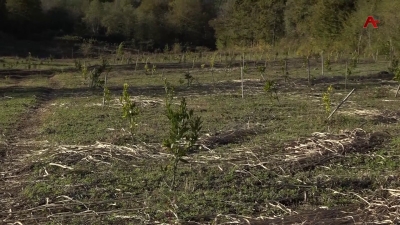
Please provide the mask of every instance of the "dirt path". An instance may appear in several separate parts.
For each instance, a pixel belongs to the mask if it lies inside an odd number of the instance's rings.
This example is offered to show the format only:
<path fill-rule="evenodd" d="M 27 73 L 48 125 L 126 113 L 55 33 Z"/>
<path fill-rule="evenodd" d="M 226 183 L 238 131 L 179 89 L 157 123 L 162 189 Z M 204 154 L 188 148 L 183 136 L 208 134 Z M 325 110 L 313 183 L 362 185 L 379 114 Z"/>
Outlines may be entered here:
<path fill-rule="evenodd" d="M 29 175 L 29 164 L 25 163 L 32 153 L 44 144 L 37 141 L 38 130 L 41 120 L 41 115 L 45 108 L 47 108 L 55 98 L 55 90 L 48 88 L 42 88 L 39 90 L 40 94 L 36 96 L 36 103 L 32 106 L 23 114 L 19 116 L 19 121 L 6 133 L 6 142 L 4 158 L 2 158 L 0 172 L 0 221 L 3 221 L 7 216 L 4 212 L 8 212 L 12 209 L 17 210 L 21 204 L 20 192 L 26 184 L 26 180 Z"/>

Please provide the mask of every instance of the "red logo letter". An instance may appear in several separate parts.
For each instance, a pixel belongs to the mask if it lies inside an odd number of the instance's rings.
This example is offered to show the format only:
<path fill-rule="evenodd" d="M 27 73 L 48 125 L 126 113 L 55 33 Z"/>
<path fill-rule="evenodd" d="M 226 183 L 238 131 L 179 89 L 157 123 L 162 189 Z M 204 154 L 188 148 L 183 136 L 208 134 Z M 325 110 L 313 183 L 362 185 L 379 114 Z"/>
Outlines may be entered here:
<path fill-rule="evenodd" d="M 364 24 L 363 28 L 367 28 L 367 27 L 370 23 L 372 24 L 374 28 L 378 28 L 377 24 L 379 23 L 379 20 L 373 20 L 375 19 L 371 16 L 368 16 L 368 17 L 365 23 Z"/>

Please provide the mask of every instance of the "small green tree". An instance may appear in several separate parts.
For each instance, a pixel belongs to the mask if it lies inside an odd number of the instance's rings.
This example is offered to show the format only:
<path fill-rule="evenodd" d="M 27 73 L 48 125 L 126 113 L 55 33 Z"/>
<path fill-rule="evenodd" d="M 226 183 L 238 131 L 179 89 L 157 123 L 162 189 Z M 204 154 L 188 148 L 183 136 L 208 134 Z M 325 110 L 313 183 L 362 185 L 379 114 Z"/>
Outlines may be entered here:
<path fill-rule="evenodd" d="M 354 69 L 357 67 L 359 61 L 359 57 L 358 53 L 354 52 L 353 54 L 352 52 L 351 64 L 351 68 Z"/>
<path fill-rule="evenodd" d="M 122 64 L 123 64 L 124 58 L 124 42 L 121 42 L 118 46 L 116 50 L 116 60 L 121 62 L 119 63 Z"/>
<path fill-rule="evenodd" d="M 101 80 L 100 77 L 101 76 L 103 72 L 108 72 L 110 68 L 107 60 L 106 59 L 102 59 L 102 61 L 101 65 L 95 68 L 90 72 L 89 76 L 90 82 L 89 87 L 92 88 L 102 87 L 104 84 L 104 80 Z"/>
<path fill-rule="evenodd" d="M 133 138 L 134 138 L 135 132 L 136 129 L 138 116 L 140 112 L 138 107 L 135 102 L 131 101 L 130 96 L 128 91 L 129 85 L 125 83 L 123 88 L 123 92 L 121 98 L 120 96 L 120 101 L 122 105 L 123 114 L 123 118 L 127 119 L 127 120 L 129 124 L 129 130 L 132 137 Z"/>
<path fill-rule="evenodd" d="M 275 82 L 273 81 L 267 80 L 265 83 L 264 87 L 264 91 L 268 93 L 270 93 L 271 98 L 274 98 L 279 102 L 279 100 L 277 92 L 277 87 Z M 274 92 L 275 96 L 275 98 L 273 95 Z"/>
<path fill-rule="evenodd" d="M 75 67 L 78 71 L 82 71 L 83 66 L 81 60 L 77 59 L 74 59 L 74 63 Z"/>
<path fill-rule="evenodd" d="M 326 113 L 327 114 L 329 114 L 331 111 L 331 96 L 333 89 L 332 85 L 331 85 L 326 89 L 328 90 L 324 93 L 323 94 L 322 98 L 324 105 Z"/>
<path fill-rule="evenodd" d="M 28 52 L 28 57 L 27 61 L 28 65 L 28 69 L 30 70 L 32 66 L 32 57 L 31 52 Z"/>
<path fill-rule="evenodd" d="M 87 80 L 88 76 L 89 73 L 88 68 L 86 64 L 86 62 L 84 62 L 84 63 L 80 68 L 82 76 L 84 80 Z"/>
<path fill-rule="evenodd" d="M 213 81 L 215 87 L 215 83 L 214 70 L 215 61 L 217 53 L 217 52 L 213 54 L 210 59 L 210 64 L 211 74 Z"/>
<path fill-rule="evenodd" d="M 169 121 L 170 125 L 169 134 L 167 138 L 163 140 L 163 145 L 172 155 L 173 153 L 172 168 L 173 175 L 171 187 L 173 190 L 175 187 L 176 174 L 179 161 L 180 162 L 188 163 L 182 158 L 185 156 L 191 151 L 195 150 L 196 146 L 202 126 L 202 121 L 200 116 L 194 116 L 194 112 L 193 109 L 188 110 L 185 98 L 182 98 L 181 102 L 178 109 L 175 109 L 172 104 L 174 94 L 174 90 L 169 83 L 165 80 L 166 102 L 166 115 Z"/>
<path fill-rule="evenodd" d="M 184 79 L 188 80 L 187 81 L 187 87 L 190 87 L 194 79 L 194 77 L 189 73 L 191 72 L 186 72 L 184 75 Z"/>
<path fill-rule="evenodd" d="M 104 103 L 108 105 L 109 105 L 109 104 L 111 100 L 111 92 L 105 84 L 103 91 Z"/>
<path fill-rule="evenodd" d="M 263 79 L 264 81 L 265 79 L 265 77 L 264 77 L 266 69 L 266 66 L 260 66 L 256 67 L 258 68 L 258 73 L 259 71 L 260 75 Z"/>
<path fill-rule="evenodd" d="M 332 70 L 331 65 L 330 55 L 328 55 L 328 58 L 324 61 L 324 65 L 327 71 L 331 71 Z"/>

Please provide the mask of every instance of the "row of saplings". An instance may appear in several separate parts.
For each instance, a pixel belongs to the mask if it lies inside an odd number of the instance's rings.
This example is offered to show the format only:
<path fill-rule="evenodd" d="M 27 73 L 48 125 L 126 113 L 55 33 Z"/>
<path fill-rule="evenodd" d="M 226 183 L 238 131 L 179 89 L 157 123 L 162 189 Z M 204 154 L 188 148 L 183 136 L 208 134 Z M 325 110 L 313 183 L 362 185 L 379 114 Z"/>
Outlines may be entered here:
<path fill-rule="evenodd" d="M 175 186 L 175 181 L 178 164 L 180 162 L 189 163 L 182 158 L 187 155 L 191 151 L 195 150 L 198 146 L 196 143 L 199 138 L 199 134 L 202 128 L 202 122 L 201 117 L 194 115 L 193 109 L 188 110 L 185 98 L 183 97 L 178 108 L 173 107 L 172 101 L 174 94 L 174 89 L 169 82 L 165 80 L 166 102 L 165 104 L 166 108 L 166 115 L 170 123 L 169 134 L 167 138 L 163 140 L 163 146 L 174 156 L 172 162 L 172 170 L 173 176 L 171 186 L 173 190 Z M 139 110 L 135 102 L 131 101 L 128 91 L 128 85 L 125 82 L 122 96 L 120 98 L 120 102 L 122 103 L 123 115 L 128 121 L 131 135 L 134 136 L 135 132 L 135 128 L 137 125 L 136 121 L 139 114 Z"/>
<path fill-rule="evenodd" d="M 195 144 L 199 138 L 199 134 L 202 128 L 202 118 L 194 115 L 193 109 L 188 110 L 187 106 L 186 99 L 183 97 L 178 108 L 173 107 L 172 101 L 174 96 L 174 89 L 169 82 L 165 78 L 166 108 L 166 116 L 168 117 L 170 124 L 169 136 L 163 140 L 163 146 L 174 156 L 172 162 L 172 171 L 173 175 L 171 187 L 174 190 L 176 174 L 179 162 L 187 163 L 187 161 L 182 158 L 190 152 L 194 150 L 199 146 Z M 85 80 L 89 79 L 89 88 L 103 87 L 103 101 L 103 105 L 111 100 L 111 94 L 107 86 L 107 75 L 110 70 L 107 60 L 102 59 L 102 64 L 89 71 L 87 66 L 81 64 L 77 61 L 75 66 L 82 74 Z M 123 117 L 128 121 L 130 134 L 134 137 L 137 124 L 137 120 L 140 112 L 136 103 L 132 101 L 128 91 L 128 84 L 124 83 L 123 92 L 120 101 L 122 103 Z M 105 72 L 104 80 L 100 79 L 101 74 Z"/>
<path fill-rule="evenodd" d="M 185 156 L 191 151 L 198 147 L 195 143 L 198 141 L 202 123 L 201 117 L 195 116 L 194 117 L 193 110 L 188 110 L 185 98 L 183 97 L 179 106 L 177 109 L 174 108 L 172 102 L 174 94 L 174 90 L 170 83 L 165 80 L 166 102 L 166 114 L 170 123 L 169 137 L 163 140 L 163 145 L 169 152 L 173 154 L 172 168 L 173 176 L 171 187 L 174 188 L 178 163 L 183 162 L 188 163 L 182 158 Z M 85 80 L 89 78 L 89 87 L 93 88 L 102 87 L 104 92 L 103 101 L 103 105 L 111 99 L 111 94 L 107 86 L 107 75 L 110 70 L 107 60 L 102 59 L 102 63 L 89 72 L 88 68 L 85 64 L 83 65 L 78 61 L 75 62 L 75 66 L 82 74 Z M 140 112 L 135 102 L 131 101 L 128 91 L 128 84 L 125 83 L 120 101 L 122 103 L 123 117 L 128 120 L 130 132 L 133 138 L 135 132 L 135 128 L 137 125 L 137 119 Z M 326 113 L 330 113 L 332 86 L 329 86 L 322 99 L 325 107 Z M 279 102 L 277 94 L 277 88 L 275 82 L 271 81 L 266 81 L 264 88 L 266 92 L 271 94 L 271 98 L 275 93 L 275 99 Z M 399 62 L 396 58 L 392 64 L 391 68 L 389 68 L 395 75 L 394 79 L 400 82 L 400 69 Z M 104 80 L 100 79 L 101 74 L 105 72 Z M 399 85 L 398 92 L 400 87 Z"/>

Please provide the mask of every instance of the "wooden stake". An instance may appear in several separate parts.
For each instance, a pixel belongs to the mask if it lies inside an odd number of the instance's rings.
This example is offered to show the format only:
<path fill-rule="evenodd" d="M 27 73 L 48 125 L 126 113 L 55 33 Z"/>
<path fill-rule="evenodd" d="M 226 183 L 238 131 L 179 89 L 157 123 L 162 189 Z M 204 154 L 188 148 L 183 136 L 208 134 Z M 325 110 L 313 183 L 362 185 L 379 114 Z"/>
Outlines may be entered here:
<path fill-rule="evenodd" d="M 345 90 L 347 90 L 347 86 L 348 72 L 348 63 L 346 60 L 346 64 L 345 79 Z"/>
<path fill-rule="evenodd" d="M 135 68 L 135 73 L 137 69 L 139 56 L 137 55 L 136 59 Z"/>
<path fill-rule="evenodd" d="M 244 67 L 245 60 L 244 56 L 245 58 L 244 51 L 242 54 L 242 67 Z"/>
<path fill-rule="evenodd" d="M 399 96 L 398 95 L 399 90 L 400 92 L 400 83 L 397 89 L 395 97 Z"/>
<path fill-rule="evenodd" d="M 105 92 L 107 85 L 107 72 L 105 75 L 104 86 L 104 88 L 103 93 L 104 91 L 103 96 L 103 103 L 102 101 L 103 105 L 102 105 L 104 108 L 105 104 L 106 92 Z"/>
<path fill-rule="evenodd" d="M 389 50 L 390 48 L 389 52 L 390 56 L 389 55 L 390 59 L 388 60 L 390 60 L 389 65 L 390 69 L 392 67 L 393 55 L 393 51 L 392 47 L 393 49 L 392 45 L 392 41 L 390 38 L 389 45 L 390 43 L 390 46 Z"/>
<path fill-rule="evenodd" d="M 285 69 L 284 74 L 285 82 L 287 82 L 288 76 L 288 69 L 287 64 L 287 60 L 286 57 L 284 62 L 285 66 Z"/>
<path fill-rule="evenodd" d="M 244 94 L 243 79 L 243 71 L 244 67 L 241 67 L 241 92 L 242 98 L 244 98 Z"/>
<path fill-rule="evenodd" d="M 362 35 L 360 34 L 357 47 L 357 54 L 360 55 L 360 45 L 361 43 Z"/>
<path fill-rule="evenodd" d="M 310 87 L 311 85 L 311 79 L 310 64 L 309 58 L 307 55 L 307 64 L 308 78 L 308 83 Z"/>
<path fill-rule="evenodd" d="M 323 50 L 321 53 L 321 69 L 322 67 L 321 72 L 322 77 L 324 74 L 324 59 Z"/>
<path fill-rule="evenodd" d="M 328 117 L 327 119 L 329 120 L 331 117 L 340 107 L 350 96 L 355 90 L 355 87 L 342 101 L 333 111 Z"/>

